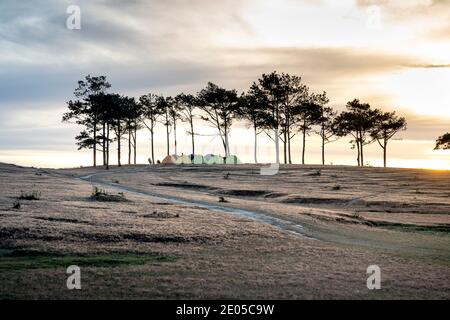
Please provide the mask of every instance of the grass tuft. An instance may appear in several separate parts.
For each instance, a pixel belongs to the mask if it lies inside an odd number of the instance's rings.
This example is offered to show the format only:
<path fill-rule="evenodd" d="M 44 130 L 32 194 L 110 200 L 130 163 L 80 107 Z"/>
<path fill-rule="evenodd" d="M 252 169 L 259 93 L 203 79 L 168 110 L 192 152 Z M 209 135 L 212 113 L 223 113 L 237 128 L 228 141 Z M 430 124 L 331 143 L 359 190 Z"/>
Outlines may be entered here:
<path fill-rule="evenodd" d="M 309 176 L 321 176 L 322 174 L 321 170 L 319 169 L 315 171 L 314 172 L 309 174 Z"/>
<path fill-rule="evenodd" d="M 41 196 L 41 192 L 36 190 L 32 190 L 31 192 L 27 192 L 21 191 L 21 195 L 19 197 L 20 200 L 30 200 L 28 201 L 36 200 L 40 200 Z"/>
<path fill-rule="evenodd" d="M 356 211 L 352 214 L 352 218 L 357 219 L 361 219 L 361 215 Z"/>
<path fill-rule="evenodd" d="M 122 192 L 117 195 L 108 194 L 105 189 L 98 188 L 97 186 L 94 186 L 91 195 L 89 199 L 94 201 L 105 202 L 128 202 L 129 200 L 125 198 L 125 196 Z"/>

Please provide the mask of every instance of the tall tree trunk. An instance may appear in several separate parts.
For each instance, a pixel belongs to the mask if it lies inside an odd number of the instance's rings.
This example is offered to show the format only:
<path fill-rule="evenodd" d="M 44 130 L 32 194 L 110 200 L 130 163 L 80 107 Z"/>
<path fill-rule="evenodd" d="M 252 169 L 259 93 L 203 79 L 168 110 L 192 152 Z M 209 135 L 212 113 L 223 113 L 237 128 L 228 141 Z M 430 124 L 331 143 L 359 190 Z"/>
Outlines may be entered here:
<path fill-rule="evenodd" d="M 134 165 L 138 164 L 137 163 L 137 125 L 135 122 L 134 133 Z"/>
<path fill-rule="evenodd" d="M 229 147 L 228 130 L 228 124 L 226 120 L 224 122 L 224 130 L 225 148 L 225 157 L 228 157 L 230 154 Z"/>
<path fill-rule="evenodd" d="M 304 166 L 305 162 L 305 158 L 306 144 L 306 122 L 304 122 L 303 131 L 303 138 L 302 155 L 302 163 Z"/>
<path fill-rule="evenodd" d="M 383 150 L 384 158 L 384 168 L 388 167 L 387 166 L 387 146 L 388 142 L 386 138 L 384 140 L 384 146 Z"/>
<path fill-rule="evenodd" d="M 322 165 L 325 165 L 325 133 L 324 126 L 322 126 L 322 134 L 321 132 L 322 138 Z"/>
<path fill-rule="evenodd" d="M 361 166 L 360 151 L 359 133 L 357 132 L 356 144 L 357 148 L 358 155 L 357 157 L 358 167 Z"/>
<path fill-rule="evenodd" d="M 286 125 L 287 139 L 286 143 L 287 143 L 288 162 L 290 164 L 292 164 L 291 155 L 291 147 L 290 142 L 291 138 L 290 131 L 290 117 L 288 114 L 286 121 Z"/>
<path fill-rule="evenodd" d="M 363 150 L 364 152 L 363 148 L 364 148 L 362 140 L 361 140 L 360 144 L 361 160 L 361 166 L 363 167 L 365 166 L 364 161 L 364 154 Z"/>
<path fill-rule="evenodd" d="M 255 124 L 254 129 L 254 159 L 256 165 L 258 163 L 257 156 L 257 127 Z"/>
<path fill-rule="evenodd" d="M 93 139 L 93 166 L 96 167 L 96 160 L 97 136 L 97 122 L 98 121 L 94 120 L 94 124 Z"/>
<path fill-rule="evenodd" d="M 128 137 L 128 165 L 131 165 L 131 128 L 129 128 Z"/>
<path fill-rule="evenodd" d="M 110 130 L 109 123 L 107 123 L 107 131 L 106 150 L 106 168 L 108 171 L 109 167 L 109 152 L 110 138 L 109 140 L 110 134 Z"/>
<path fill-rule="evenodd" d="M 229 156 L 230 154 L 230 147 L 228 143 L 228 123 L 225 116 L 225 119 L 223 123 L 224 125 L 224 135 L 225 153 L 225 158 Z"/>
<path fill-rule="evenodd" d="M 275 142 L 276 160 L 276 164 L 280 164 L 279 145 L 279 113 L 278 106 L 277 106 L 274 113 L 275 113 L 275 117 L 276 123 L 274 135 Z"/>
<path fill-rule="evenodd" d="M 102 123 L 102 143 L 103 161 L 103 166 L 107 165 L 106 164 L 106 140 L 105 142 L 106 136 L 105 137 L 106 131 L 106 125 L 104 120 Z"/>
<path fill-rule="evenodd" d="M 225 155 L 226 157 L 230 156 L 229 143 L 228 132 L 226 132 L 225 135 Z"/>
<path fill-rule="evenodd" d="M 274 135 L 275 133 L 275 146 L 276 160 L 276 164 L 278 164 L 280 163 L 279 148 L 279 134 L 278 127 L 276 127 L 275 130 Z"/>
<path fill-rule="evenodd" d="M 283 154 L 284 164 L 287 164 L 287 128 L 288 120 L 287 107 L 285 106 L 283 112 L 285 116 L 285 119 L 283 127 Z"/>
<path fill-rule="evenodd" d="M 178 154 L 177 149 L 177 142 L 176 127 L 176 121 L 174 118 L 174 141 L 175 155 L 177 155 Z"/>
<path fill-rule="evenodd" d="M 290 130 L 288 127 L 288 154 L 289 164 L 292 164 L 291 149 L 291 138 L 292 140 Z"/>
<path fill-rule="evenodd" d="M 120 119 L 117 124 L 118 126 L 117 138 L 118 146 L 118 166 L 121 167 L 121 134 Z"/>
<path fill-rule="evenodd" d="M 193 120 L 191 116 L 190 120 L 191 132 L 192 148 L 192 154 L 195 155 L 195 144 L 194 133 Z"/>
<path fill-rule="evenodd" d="M 166 110 L 166 130 L 167 146 L 167 156 L 171 155 L 170 154 L 170 145 L 169 128 L 169 124 L 167 112 Z"/>
<path fill-rule="evenodd" d="M 226 141 L 224 137 L 222 138 L 222 142 L 224 149 L 225 155 L 226 157 L 227 148 Z"/>
<path fill-rule="evenodd" d="M 151 152 L 152 162 L 153 166 L 155 164 L 154 149 L 154 131 L 153 122 L 152 120 L 151 139 Z"/>

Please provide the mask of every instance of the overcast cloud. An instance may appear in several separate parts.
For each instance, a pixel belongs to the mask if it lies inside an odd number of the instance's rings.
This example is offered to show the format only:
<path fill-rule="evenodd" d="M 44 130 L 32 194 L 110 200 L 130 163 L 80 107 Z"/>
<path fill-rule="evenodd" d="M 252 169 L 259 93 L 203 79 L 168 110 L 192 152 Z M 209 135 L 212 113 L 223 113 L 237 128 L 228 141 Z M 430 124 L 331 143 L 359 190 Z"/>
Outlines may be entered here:
<path fill-rule="evenodd" d="M 149 92 L 171 94 L 182 91 L 196 93 L 208 80 L 243 92 L 260 74 L 276 70 L 300 75 L 316 91 L 328 91 L 333 106 L 342 109 L 346 101 L 357 97 L 384 109 L 399 109 L 410 117 L 410 130 L 404 134 L 405 138 L 431 140 L 448 128 L 450 116 L 450 96 L 437 84 L 449 80 L 450 24 L 450 1 L 415 0 L 411 1 L 390 0 L 345 0 L 341 1 L 255 0 L 240 1 L 180 0 L 93 0 L 66 1 L 54 0 L 1 0 L 0 6 L 0 150 L 74 149 L 73 136 L 77 129 L 59 123 L 66 101 L 70 99 L 77 82 L 88 74 L 105 74 L 113 86 L 112 90 L 135 96 Z M 67 30 L 66 25 L 66 8 L 73 3 L 81 7 L 82 30 Z M 416 90 L 423 76 L 428 81 L 423 84 L 424 96 L 433 97 L 421 110 L 421 97 L 407 100 L 408 93 Z M 380 9 L 379 26 L 374 28 L 367 23 L 372 5 Z M 386 83 L 398 83 L 397 79 L 407 79 L 398 87 L 386 88 Z"/>

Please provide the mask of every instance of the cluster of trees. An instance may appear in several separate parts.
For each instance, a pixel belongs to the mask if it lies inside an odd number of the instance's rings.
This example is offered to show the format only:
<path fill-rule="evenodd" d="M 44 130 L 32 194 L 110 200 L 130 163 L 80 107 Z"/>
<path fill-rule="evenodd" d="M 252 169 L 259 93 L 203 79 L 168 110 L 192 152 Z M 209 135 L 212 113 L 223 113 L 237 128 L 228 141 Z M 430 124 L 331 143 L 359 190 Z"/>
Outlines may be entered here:
<path fill-rule="evenodd" d="M 450 133 L 447 133 L 437 139 L 436 141 L 436 145 L 435 150 L 450 150 Z"/>
<path fill-rule="evenodd" d="M 352 136 L 351 145 L 357 151 L 357 161 L 359 166 L 364 166 L 364 147 L 377 141 L 383 150 L 385 167 L 387 163 L 387 149 L 389 141 L 399 132 L 406 129 L 406 120 L 392 112 L 384 112 L 356 99 L 347 103 L 346 110 L 339 114 L 328 105 L 329 101 L 326 92 L 314 93 L 302 81 L 301 77 L 273 72 L 269 74 L 263 74 L 260 79 L 252 84 L 247 92 L 240 94 L 235 90 L 229 90 L 210 83 L 195 95 L 181 93 L 174 97 L 149 94 L 134 98 L 108 92 L 111 86 L 104 76 L 94 77 L 88 76 L 79 82 L 74 94 L 77 99 L 66 102 L 69 110 L 63 116 L 63 121 L 68 122 L 73 121 L 85 128 L 76 138 L 79 149 L 87 148 L 93 150 L 93 165 L 96 166 L 97 152 L 102 152 L 104 167 L 109 167 L 110 144 L 115 141 L 117 145 L 118 166 L 121 166 L 121 145 L 124 140 L 128 142 L 128 164 L 136 164 L 137 130 L 148 129 L 151 137 L 151 162 L 155 164 L 154 141 L 156 123 L 162 123 L 165 127 L 167 152 L 169 156 L 171 146 L 170 135 L 173 131 L 173 141 L 174 153 L 177 154 L 177 123 L 182 122 L 188 123 L 192 146 L 192 154 L 195 154 L 195 141 L 194 120 L 200 119 L 215 128 L 223 146 L 225 156 L 230 156 L 229 139 L 230 131 L 234 120 L 245 121 L 252 127 L 254 134 L 254 162 L 258 163 L 257 154 L 258 136 L 263 133 L 272 139 L 275 145 L 275 161 L 280 164 L 280 142 L 283 146 L 283 160 L 285 164 L 292 163 L 291 145 L 294 137 L 301 135 L 302 164 L 305 164 L 306 150 L 306 137 L 312 133 L 318 134 L 322 141 L 322 163 L 325 164 L 325 146 L 341 137 Z"/>
<path fill-rule="evenodd" d="M 113 141 L 117 141 L 118 165 L 121 166 L 121 151 L 122 141 L 126 139 L 128 142 L 128 163 L 131 164 L 131 154 L 134 149 L 134 163 L 136 163 L 137 137 L 137 132 L 142 126 L 142 110 L 134 98 L 106 92 L 111 86 L 106 80 L 104 76 L 95 77 L 87 76 L 85 81 L 79 81 L 74 93 L 77 98 L 75 101 L 70 100 L 67 104 L 69 111 L 63 115 L 63 122 L 74 121 L 85 128 L 80 134 L 75 137 L 79 149 L 93 149 L 93 165 L 97 166 L 97 151 L 102 152 L 103 158 L 103 165 L 109 168 L 109 163 L 110 145 Z M 111 133 L 115 135 L 111 139 Z"/>

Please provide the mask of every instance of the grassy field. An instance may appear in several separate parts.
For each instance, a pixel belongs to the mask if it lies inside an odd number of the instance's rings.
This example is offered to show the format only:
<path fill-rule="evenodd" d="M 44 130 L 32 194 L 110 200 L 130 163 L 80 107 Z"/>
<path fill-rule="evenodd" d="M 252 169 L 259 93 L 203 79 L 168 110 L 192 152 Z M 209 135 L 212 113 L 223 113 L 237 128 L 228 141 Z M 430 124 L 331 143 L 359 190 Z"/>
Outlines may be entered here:
<path fill-rule="evenodd" d="M 449 299 L 450 292 L 450 172 L 418 170 L 336 167 L 292 166 L 282 167 L 277 176 L 260 176 L 258 166 L 200 166 L 166 167 L 134 166 L 105 170 L 89 168 L 62 170 L 45 170 L 0 164 L 0 299 L 28 298 L 35 299 L 104 299 L 108 298 L 143 299 L 185 298 L 290 299 L 386 299 L 430 298 Z M 302 234 L 286 231 L 282 225 L 270 224 L 240 215 L 238 210 L 245 210 L 302 226 Z M 66 268 L 74 263 L 82 269 L 82 290 L 67 290 L 66 285 Z M 377 264 L 382 269 L 382 290 L 371 291 L 366 288 L 367 266 Z"/>

